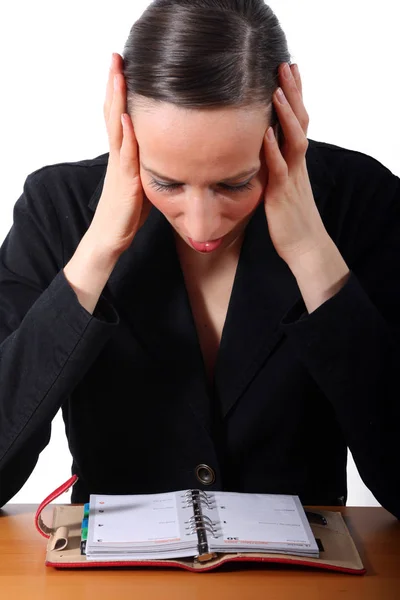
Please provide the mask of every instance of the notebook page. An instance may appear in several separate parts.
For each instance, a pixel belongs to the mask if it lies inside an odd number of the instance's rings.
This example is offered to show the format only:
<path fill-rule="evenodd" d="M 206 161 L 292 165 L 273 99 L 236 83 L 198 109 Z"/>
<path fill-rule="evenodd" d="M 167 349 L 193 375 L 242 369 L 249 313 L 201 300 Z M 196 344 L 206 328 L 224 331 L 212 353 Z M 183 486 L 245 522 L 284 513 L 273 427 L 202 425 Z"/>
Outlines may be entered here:
<path fill-rule="evenodd" d="M 286 495 L 238 493 L 230 492 L 213 492 L 206 495 L 213 498 L 212 508 L 203 507 L 203 513 L 209 516 L 217 525 L 218 538 L 210 538 L 210 549 L 222 548 L 226 549 L 247 547 L 252 549 L 256 546 L 267 551 L 275 548 L 279 550 L 290 549 L 302 549 L 318 548 L 298 497 Z"/>
<path fill-rule="evenodd" d="M 90 512 L 88 534 L 88 542 L 92 547 L 98 544 L 117 546 L 136 544 L 150 546 L 160 544 L 179 542 L 181 538 L 180 526 L 177 512 L 176 499 L 174 492 L 148 495 L 90 495 Z"/>

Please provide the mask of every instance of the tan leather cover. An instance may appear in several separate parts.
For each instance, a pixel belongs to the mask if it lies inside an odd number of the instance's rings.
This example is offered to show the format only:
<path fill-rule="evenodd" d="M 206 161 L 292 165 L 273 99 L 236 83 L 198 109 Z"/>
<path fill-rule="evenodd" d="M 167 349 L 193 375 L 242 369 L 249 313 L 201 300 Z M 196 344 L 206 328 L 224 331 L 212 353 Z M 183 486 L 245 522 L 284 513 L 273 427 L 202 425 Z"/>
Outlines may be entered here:
<path fill-rule="evenodd" d="M 96 562 L 87 560 L 85 555 L 80 554 L 81 527 L 83 516 L 83 505 L 54 505 L 53 512 L 53 519 L 50 536 L 48 540 L 45 565 L 57 568 L 131 566 L 143 567 L 147 566 L 178 567 L 194 571 L 206 571 L 217 567 L 226 562 L 237 561 L 249 562 L 254 561 L 302 565 L 357 574 L 364 574 L 365 570 L 356 547 L 340 512 L 313 509 L 313 511 L 324 516 L 327 521 L 327 525 L 322 525 L 310 523 L 314 536 L 321 541 L 324 551 L 320 551 L 320 558 L 305 558 L 291 555 L 272 553 L 221 553 L 211 560 L 201 563 L 194 559 L 135 560 L 129 561 Z"/>

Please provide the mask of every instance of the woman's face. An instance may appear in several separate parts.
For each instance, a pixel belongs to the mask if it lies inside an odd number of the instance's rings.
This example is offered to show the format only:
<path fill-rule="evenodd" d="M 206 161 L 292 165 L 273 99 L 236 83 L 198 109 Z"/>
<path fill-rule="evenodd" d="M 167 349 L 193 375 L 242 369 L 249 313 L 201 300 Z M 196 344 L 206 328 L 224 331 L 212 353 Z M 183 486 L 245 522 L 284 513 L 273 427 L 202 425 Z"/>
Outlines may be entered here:
<path fill-rule="evenodd" d="M 218 254 L 232 245 L 243 233 L 246 225 L 262 198 L 268 179 L 268 171 L 264 159 L 263 140 L 267 127 L 265 109 L 184 109 L 168 103 L 152 104 L 149 108 L 136 108 L 132 117 L 139 149 L 140 165 L 140 175 L 145 195 L 164 215 L 179 236 L 194 252 Z"/>

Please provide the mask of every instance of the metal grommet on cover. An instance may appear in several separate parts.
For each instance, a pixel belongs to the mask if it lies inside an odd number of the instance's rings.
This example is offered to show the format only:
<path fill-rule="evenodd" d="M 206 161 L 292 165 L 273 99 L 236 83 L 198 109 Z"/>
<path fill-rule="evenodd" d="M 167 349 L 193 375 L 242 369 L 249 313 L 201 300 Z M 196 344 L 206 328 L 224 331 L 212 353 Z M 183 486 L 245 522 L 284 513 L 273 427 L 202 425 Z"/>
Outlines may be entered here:
<path fill-rule="evenodd" d="M 214 470 L 209 466 L 205 464 L 199 464 L 195 470 L 197 480 L 204 485 L 210 485 L 214 482 L 216 478 Z"/>

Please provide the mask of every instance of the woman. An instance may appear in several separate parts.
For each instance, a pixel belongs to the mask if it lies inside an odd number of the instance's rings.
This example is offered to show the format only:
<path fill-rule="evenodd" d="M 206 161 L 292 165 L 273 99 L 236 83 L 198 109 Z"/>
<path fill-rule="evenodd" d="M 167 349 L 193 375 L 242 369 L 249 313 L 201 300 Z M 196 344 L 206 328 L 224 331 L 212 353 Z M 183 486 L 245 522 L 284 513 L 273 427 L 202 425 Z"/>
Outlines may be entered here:
<path fill-rule="evenodd" d="M 121 494 L 148 493 L 193 488 L 299 495 L 303 504 L 336 505 L 346 503 L 346 459 L 349 446 L 362 478 L 383 506 L 400 518 L 398 453 L 399 405 L 397 389 L 400 232 L 400 180 L 376 160 L 364 154 L 307 139 L 308 116 L 302 100 L 301 78 L 290 58 L 284 33 L 271 9 L 260 0 L 155 0 L 132 28 L 122 56 L 114 55 L 104 108 L 110 151 L 94 159 L 45 167 L 28 176 L 14 212 L 14 223 L 0 251 L 1 295 L 0 505 L 6 503 L 25 483 L 50 438 L 51 422 L 61 406 L 77 481 L 71 502 L 87 502 L 91 493 Z"/>

